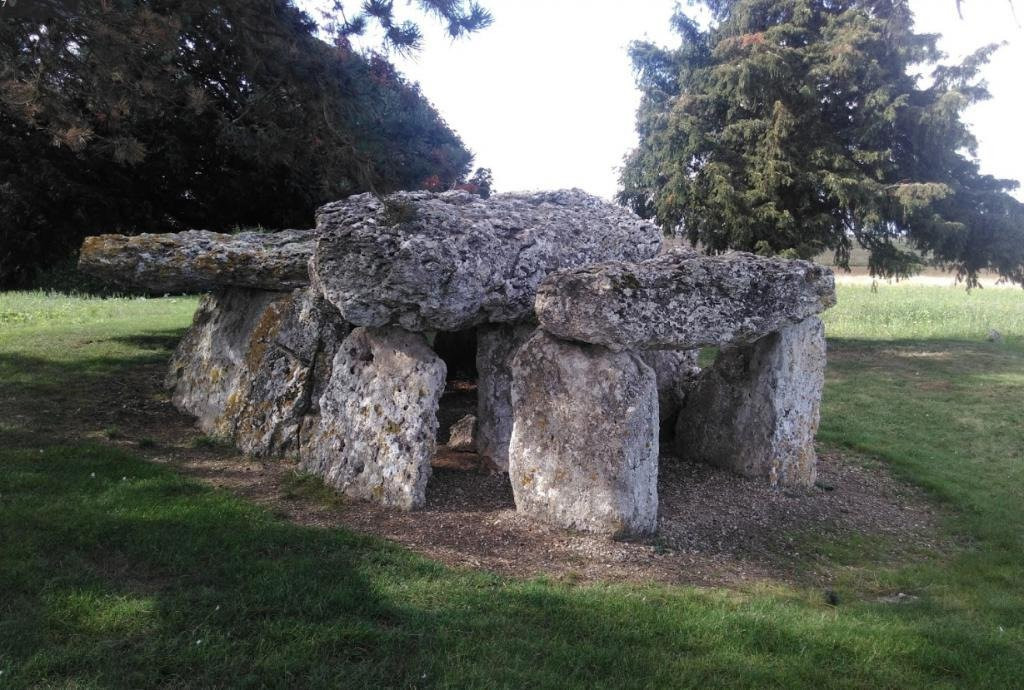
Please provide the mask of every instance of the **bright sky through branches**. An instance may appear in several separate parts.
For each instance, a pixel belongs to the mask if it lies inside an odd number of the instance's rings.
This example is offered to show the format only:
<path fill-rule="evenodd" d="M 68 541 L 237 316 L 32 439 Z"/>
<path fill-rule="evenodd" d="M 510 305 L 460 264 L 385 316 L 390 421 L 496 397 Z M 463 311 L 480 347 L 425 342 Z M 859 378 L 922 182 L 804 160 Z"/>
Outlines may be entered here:
<path fill-rule="evenodd" d="M 678 42 L 668 25 L 676 0 L 484 0 L 496 19 L 492 28 L 452 43 L 440 26 L 399 3 L 395 11 L 420 22 L 425 35 L 424 50 L 409 59 L 394 55 L 397 68 L 416 82 L 476 155 L 476 164 L 492 168 L 498 191 L 576 187 L 610 198 L 617 190 L 618 169 L 626 152 L 635 146 L 634 115 L 639 99 L 626 49 L 632 39 L 645 39 L 670 46 Z M 978 156 L 984 173 L 1024 181 L 1024 89 L 1020 87 L 1024 61 L 1024 28 L 1018 25 L 1007 0 L 964 0 L 964 20 L 958 18 L 954 0 L 911 0 L 920 31 L 943 34 L 942 48 L 955 58 L 991 42 L 1008 41 L 984 72 L 994 98 L 969 110 L 968 119 L 979 142 Z M 317 0 L 304 0 L 300 6 L 315 7 Z"/>

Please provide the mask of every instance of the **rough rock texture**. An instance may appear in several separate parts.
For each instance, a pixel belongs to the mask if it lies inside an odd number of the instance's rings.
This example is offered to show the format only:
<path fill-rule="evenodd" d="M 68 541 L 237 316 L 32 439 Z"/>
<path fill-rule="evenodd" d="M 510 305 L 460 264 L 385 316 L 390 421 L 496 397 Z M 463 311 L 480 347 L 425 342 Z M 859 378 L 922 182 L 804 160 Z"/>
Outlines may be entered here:
<path fill-rule="evenodd" d="M 819 408 L 826 364 L 824 330 L 820 318 L 812 317 L 748 345 L 725 349 L 687 395 L 676 426 L 676 444 L 680 457 L 728 468 L 746 476 L 766 478 L 772 485 L 809 487 L 814 484 L 816 473 L 814 438 L 819 423 Z"/>
<path fill-rule="evenodd" d="M 316 234 L 314 230 L 284 230 L 276 232 L 244 232 L 232 235 L 191 229 L 187 232 L 130 236 L 111 234 L 86 237 L 80 252 L 79 269 L 89 274 L 126 287 L 146 289 L 155 293 L 205 291 L 224 286 L 245 287 L 276 291 L 286 291 L 309 284 L 308 263 L 313 252 Z"/>
<path fill-rule="evenodd" d="M 193 324 L 174 353 L 167 381 L 176 408 L 196 416 L 203 431 L 234 442 L 241 450 L 257 455 L 293 454 L 298 451 L 299 429 L 306 415 L 313 411 L 312 393 L 317 362 L 332 352 L 348 329 L 330 306 L 307 289 L 298 289 L 289 294 L 237 288 L 229 288 L 205 296 L 199 306 Z"/>
<path fill-rule="evenodd" d="M 333 363 L 333 373 L 319 401 L 319 422 L 303 443 L 300 464 L 304 469 L 318 475 L 345 494 L 405 509 L 422 508 L 436 444 L 438 402 L 445 386 L 446 368 L 444 362 L 431 351 L 423 336 L 395 328 L 373 329 L 357 328 L 341 343 Z"/>
<path fill-rule="evenodd" d="M 235 395 L 230 399 L 224 415 L 235 420 L 234 441 L 239 450 L 256 455 L 294 455 L 298 453 L 300 442 L 300 430 L 307 416 L 315 413 L 313 395 L 318 382 L 316 377 L 330 376 L 318 363 L 333 357 L 338 345 L 351 328 L 338 318 L 336 312 L 310 289 L 296 289 L 290 300 L 277 301 L 268 309 L 261 324 L 263 330 L 257 329 L 247 354 L 245 375 Z"/>
<path fill-rule="evenodd" d="M 206 433 L 227 439 L 234 438 L 234 419 L 224 413 L 246 375 L 246 361 L 254 335 L 262 324 L 267 313 L 277 311 L 276 303 L 289 301 L 290 296 L 286 293 L 236 288 L 214 292 L 203 297 L 194 316 L 192 325 L 180 342 L 172 358 L 166 384 L 171 391 L 172 403 L 180 410 L 197 417 L 198 426 Z"/>
<path fill-rule="evenodd" d="M 476 365 L 478 374 L 477 385 L 477 453 L 488 458 L 498 470 L 507 472 L 509 463 L 509 447 L 513 423 L 513 412 L 511 395 L 512 375 L 512 359 L 520 347 L 537 329 L 531 324 L 500 324 L 480 326 L 477 331 Z"/>
<path fill-rule="evenodd" d="M 512 395 L 515 417 L 510 450 L 509 472 L 518 512 L 560 526 L 621 537 L 651 533 L 656 529 L 658 448 L 656 380 L 654 372 L 634 353 L 613 353 L 605 348 L 565 342 L 539 331 L 520 348 L 514 359 Z"/>
<path fill-rule="evenodd" d="M 450 450 L 462 452 L 476 452 L 476 434 L 477 420 L 475 416 L 471 415 L 466 415 L 457 421 L 451 428 L 449 432 L 449 439 L 447 444 Z"/>
<path fill-rule="evenodd" d="M 667 435 L 663 432 L 674 432 L 674 424 L 686 392 L 698 377 L 701 371 L 698 365 L 699 350 L 652 350 L 638 353 L 641 358 L 655 373 L 657 382 L 659 409 L 659 420 L 662 436 Z"/>
<path fill-rule="evenodd" d="M 463 192 L 401 192 L 389 196 L 385 204 L 368 193 L 325 205 L 316 212 L 319 236 L 310 276 L 346 321 L 362 326 L 396 325 L 412 331 L 456 331 L 486 322 L 516 322 L 531 314 L 537 286 L 550 271 L 615 259 L 638 261 L 654 256 L 660 247 L 660 233 L 657 227 L 622 208 L 577 190 L 524 194 L 501 194 L 485 199 Z"/>
<path fill-rule="evenodd" d="M 535 309 L 542 328 L 561 338 L 602 345 L 615 350 L 658 349 L 687 349 L 709 345 L 722 346 L 750 342 L 820 312 L 835 304 L 834 278 L 831 270 L 807 261 L 774 259 L 739 252 L 716 256 L 700 256 L 687 251 L 673 252 L 639 263 L 612 262 L 562 271 L 548 276 L 538 290 Z"/>

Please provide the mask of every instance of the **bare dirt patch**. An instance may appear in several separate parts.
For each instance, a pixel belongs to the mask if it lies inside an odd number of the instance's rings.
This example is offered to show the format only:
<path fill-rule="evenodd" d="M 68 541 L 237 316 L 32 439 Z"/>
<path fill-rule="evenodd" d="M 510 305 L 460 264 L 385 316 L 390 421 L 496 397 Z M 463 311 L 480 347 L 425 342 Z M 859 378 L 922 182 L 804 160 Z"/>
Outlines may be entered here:
<path fill-rule="evenodd" d="M 710 467 L 663 457 L 659 489 L 659 531 L 657 537 L 635 542 L 616 542 L 534 523 L 516 514 L 507 476 L 474 470 L 436 468 L 428 488 L 427 508 L 412 514 L 358 501 L 325 502 L 291 494 L 286 487 L 292 465 L 192 451 L 154 458 L 170 462 L 188 474 L 254 500 L 293 522 L 318 527 L 341 527 L 388 538 L 447 565 L 484 569 L 514 576 L 547 576 L 578 580 L 618 580 L 702 584 L 719 584 L 766 579 L 797 581 L 827 579 L 829 564 L 816 553 L 820 541 L 855 536 L 885 538 L 891 557 L 903 552 L 936 549 L 935 514 L 924 499 L 877 468 L 867 469 L 833 454 L 822 455 L 821 487 L 804 492 L 782 492 Z"/>
<path fill-rule="evenodd" d="M 59 424 L 67 436 L 88 436 L 125 447 L 214 486 L 223 487 L 295 523 L 323 528 L 340 527 L 389 539 L 450 566 L 484 569 L 521 578 L 542 575 L 574 581 L 653 581 L 696 584 L 726 584 L 766 580 L 825 582 L 833 565 L 819 552 L 823 543 L 855 537 L 878 539 L 885 547 L 880 558 L 889 562 L 907 553 L 940 549 L 936 509 L 916 490 L 896 480 L 884 469 L 828 451 L 821 454 L 818 486 L 808 491 L 782 491 L 706 466 L 662 457 L 659 484 L 659 528 L 657 537 L 633 542 L 617 542 L 533 523 L 516 514 L 507 476 L 484 471 L 475 455 L 439 450 L 425 510 L 409 513 L 353 500 L 324 500 L 322 494 L 294 492 L 295 466 L 289 462 L 248 458 L 228 448 L 196 443 L 202 436 L 187 417 L 174 410 L 161 388 L 162 367 L 145 365 L 110 387 L 96 386 L 87 428 L 67 426 L 69 419 L 80 419 L 80 409 L 71 409 Z M 107 428 L 120 430 L 112 438 Z"/>

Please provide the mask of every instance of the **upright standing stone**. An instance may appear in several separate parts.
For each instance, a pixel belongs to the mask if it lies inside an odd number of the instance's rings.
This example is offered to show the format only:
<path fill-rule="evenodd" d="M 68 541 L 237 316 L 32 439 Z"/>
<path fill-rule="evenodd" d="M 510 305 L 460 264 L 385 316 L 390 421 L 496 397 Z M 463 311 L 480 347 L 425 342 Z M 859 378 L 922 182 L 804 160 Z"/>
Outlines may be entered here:
<path fill-rule="evenodd" d="M 424 336 L 395 328 L 374 329 L 357 328 L 341 343 L 333 363 L 333 373 L 319 401 L 319 421 L 303 444 L 301 466 L 348 495 L 408 510 L 422 507 L 436 444 L 438 402 L 445 386 L 446 366 L 429 348 Z"/>
<path fill-rule="evenodd" d="M 298 447 L 300 460 L 307 457 L 315 446 L 321 422 L 320 400 L 330 383 L 333 376 L 334 361 L 341 344 L 351 331 L 351 327 L 332 329 L 325 329 L 320 347 L 313 360 L 311 368 L 310 405 L 302 419 L 298 432 Z"/>
<path fill-rule="evenodd" d="M 192 325 L 176 349 L 166 381 L 175 408 L 197 417 L 197 424 L 205 433 L 227 439 L 234 438 L 235 418 L 225 412 L 239 400 L 239 391 L 248 375 L 247 362 L 255 340 L 259 349 L 265 347 L 266 325 L 290 298 L 288 293 L 239 288 L 228 288 L 204 296 L 194 316 Z"/>
<path fill-rule="evenodd" d="M 267 310 L 261 324 L 254 332 L 246 358 L 244 374 L 225 411 L 225 416 L 234 419 L 234 444 L 244 452 L 256 455 L 297 455 L 300 443 L 300 430 L 307 415 L 312 413 L 317 361 L 324 357 L 333 357 L 338 344 L 351 328 L 338 318 L 336 311 L 311 289 L 303 288 L 293 292 L 290 299 L 277 301 Z"/>
<path fill-rule="evenodd" d="M 316 364 L 325 349 L 333 352 L 340 335 L 349 330 L 329 305 L 306 287 L 287 294 L 230 287 L 203 297 L 191 327 L 175 351 L 167 379 L 175 407 L 198 418 L 198 426 L 207 433 L 231 441 L 244 452 L 262 456 L 296 454 L 299 444 L 299 430 L 311 409 Z"/>
<path fill-rule="evenodd" d="M 519 348 L 535 331 L 535 326 L 526 324 L 510 325 L 485 325 L 478 328 L 476 360 L 478 374 L 477 453 L 489 458 L 498 470 L 507 472 L 509 465 L 509 444 L 511 439 L 513 422 L 513 411 L 511 395 L 512 377 L 512 360 Z"/>
<path fill-rule="evenodd" d="M 560 526 L 620 537 L 652 533 L 656 529 L 658 448 L 657 419 L 657 390 L 654 372 L 632 353 L 614 353 L 602 347 L 568 343 L 539 331 L 522 346 L 514 357 L 512 395 L 515 419 L 511 442 L 509 472 L 518 512 Z"/>
<path fill-rule="evenodd" d="M 659 410 L 659 419 L 661 435 L 666 436 L 666 430 L 669 436 L 674 432 L 674 424 L 687 390 L 701 373 L 698 364 L 699 350 L 657 350 L 643 351 L 639 353 L 644 362 L 654 370 L 657 379 Z"/>
<path fill-rule="evenodd" d="M 713 366 L 707 369 L 686 398 L 676 426 L 676 441 L 679 455 L 684 458 L 701 461 L 727 468 L 749 477 L 765 478 L 773 485 L 808 487 L 816 480 L 816 457 L 813 440 L 819 423 L 819 407 L 824 378 L 825 350 L 824 329 L 820 318 L 812 317 L 747 345 L 723 349 Z"/>

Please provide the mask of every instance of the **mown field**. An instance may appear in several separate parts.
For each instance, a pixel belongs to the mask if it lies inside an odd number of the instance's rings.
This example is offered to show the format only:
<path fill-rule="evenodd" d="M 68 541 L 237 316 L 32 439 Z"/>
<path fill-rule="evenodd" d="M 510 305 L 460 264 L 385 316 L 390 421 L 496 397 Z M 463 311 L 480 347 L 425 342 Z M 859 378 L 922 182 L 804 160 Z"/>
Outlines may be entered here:
<path fill-rule="evenodd" d="M 755 687 L 1021 687 L 1024 645 L 1024 291 L 895 286 L 840 288 L 840 305 L 827 315 L 830 357 L 820 438 L 823 448 L 849 454 L 851 462 L 869 461 L 924 489 L 940 510 L 948 548 L 899 563 L 878 560 L 880 544 L 852 540 L 828 544 L 828 582 L 766 581 L 736 589 L 524 581 L 443 567 L 389 543 L 336 530 L 296 526 L 227 492 L 189 480 L 110 440 L 103 410 L 119 403 L 118 390 L 131 377 L 157 375 L 195 307 L 194 299 L 105 300 L 18 293 L 0 294 L 0 687 Z M 835 592 L 838 604 L 822 595 L 825 587 Z M 907 594 L 896 603 L 882 594 Z"/>

